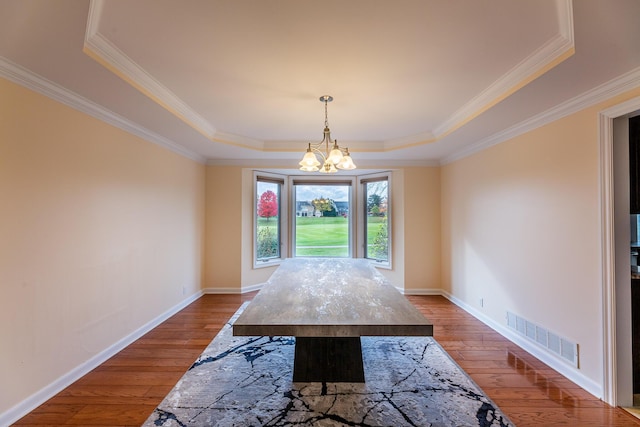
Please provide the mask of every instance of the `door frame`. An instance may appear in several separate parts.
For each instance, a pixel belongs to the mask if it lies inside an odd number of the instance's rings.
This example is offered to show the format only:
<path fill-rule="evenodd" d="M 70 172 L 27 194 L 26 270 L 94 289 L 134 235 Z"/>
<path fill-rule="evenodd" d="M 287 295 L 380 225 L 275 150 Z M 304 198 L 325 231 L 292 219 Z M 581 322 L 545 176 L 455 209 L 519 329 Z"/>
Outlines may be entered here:
<path fill-rule="evenodd" d="M 603 400 L 613 406 L 618 406 L 621 393 L 626 391 L 618 389 L 622 385 L 618 378 L 618 366 L 619 348 L 622 341 L 616 339 L 617 326 L 616 295 L 616 262 L 615 235 L 616 227 L 614 203 L 615 184 L 614 175 L 614 137 L 613 133 L 614 119 L 633 112 L 640 109 L 640 96 L 619 104 L 599 112 L 600 177 L 601 215 L 601 232 L 602 244 L 601 248 L 602 262 L 603 331 Z M 619 256 L 630 257 L 626 253 Z"/>

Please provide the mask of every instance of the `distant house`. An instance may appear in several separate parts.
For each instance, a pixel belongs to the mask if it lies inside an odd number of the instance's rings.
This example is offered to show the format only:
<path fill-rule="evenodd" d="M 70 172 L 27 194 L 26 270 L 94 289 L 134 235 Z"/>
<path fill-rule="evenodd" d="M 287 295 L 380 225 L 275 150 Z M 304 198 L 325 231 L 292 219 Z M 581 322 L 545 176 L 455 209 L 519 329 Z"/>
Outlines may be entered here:
<path fill-rule="evenodd" d="M 310 202 L 306 201 L 296 201 L 296 216 L 298 217 L 302 217 L 313 216 L 314 211 L 314 207 L 313 206 Z"/>
<path fill-rule="evenodd" d="M 313 205 L 308 201 L 296 201 L 296 217 L 307 217 L 314 216 L 319 217 L 323 216 L 321 211 L 315 212 Z M 336 209 L 336 216 L 345 216 L 349 214 L 349 201 L 337 201 L 334 202 Z"/>
<path fill-rule="evenodd" d="M 334 201 L 337 210 L 337 214 L 340 216 L 345 216 L 349 214 L 349 202 L 347 201 Z"/>

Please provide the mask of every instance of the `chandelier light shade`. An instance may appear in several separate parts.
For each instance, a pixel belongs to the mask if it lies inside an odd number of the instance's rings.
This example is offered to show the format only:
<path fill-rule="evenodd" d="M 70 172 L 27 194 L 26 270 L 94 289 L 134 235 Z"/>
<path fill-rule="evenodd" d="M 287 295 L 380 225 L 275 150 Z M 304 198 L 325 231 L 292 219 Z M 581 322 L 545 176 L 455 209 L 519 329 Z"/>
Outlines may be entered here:
<path fill-rule="evenodd" d="M 341 149 L 338 145 L 337 140 L 331 140 L 330 130 L 328 123 L 327 104 L 333 100 L 333 96 L 325 95 L 318 99 L 325 104 L 325 122 L 324 135 L 322 141 L 315 143 L 309 143 L 305 154 L 299 164 L 302 171 L 307 172 L 336 173 L 338 169 L 347 170 L 352 170 L 357 168 L 353 161 L 347 148 Z"/>

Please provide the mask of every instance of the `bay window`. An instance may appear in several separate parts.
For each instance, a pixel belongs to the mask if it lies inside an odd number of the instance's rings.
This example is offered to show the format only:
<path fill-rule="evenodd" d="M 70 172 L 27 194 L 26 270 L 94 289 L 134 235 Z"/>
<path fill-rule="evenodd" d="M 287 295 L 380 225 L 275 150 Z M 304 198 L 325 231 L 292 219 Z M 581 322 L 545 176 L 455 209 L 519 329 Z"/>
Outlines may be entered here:
<path fill-rule="evenodd" d="M 391 227 L 390 172 L 356 176 L 323 177 L 319 176 L 290 176 L 254 171 L 254 268 L 276 264 L 286 257 L 358 257 L 368 259 L 378 267 L 391 268 Z"/>

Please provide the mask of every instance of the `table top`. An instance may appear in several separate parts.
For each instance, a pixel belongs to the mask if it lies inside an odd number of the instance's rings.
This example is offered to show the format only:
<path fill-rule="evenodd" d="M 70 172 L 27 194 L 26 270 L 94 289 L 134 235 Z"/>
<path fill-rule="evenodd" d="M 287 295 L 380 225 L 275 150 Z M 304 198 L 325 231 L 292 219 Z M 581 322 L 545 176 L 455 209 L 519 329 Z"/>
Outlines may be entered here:
<path fill-rule="evenodd" d="M 370 336 L 432 336 L 434 326 L 380 273 L 367 260 L 340 258 L 293 258 L 284 261 L 233 324 L 233 334 L 243 336 L 351 337 Z"/>

